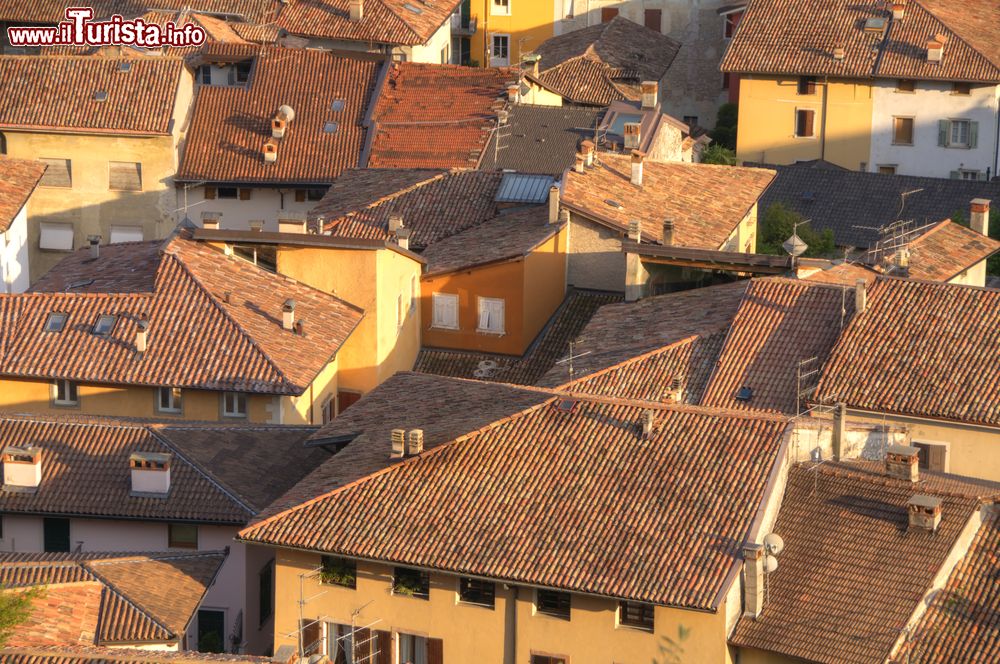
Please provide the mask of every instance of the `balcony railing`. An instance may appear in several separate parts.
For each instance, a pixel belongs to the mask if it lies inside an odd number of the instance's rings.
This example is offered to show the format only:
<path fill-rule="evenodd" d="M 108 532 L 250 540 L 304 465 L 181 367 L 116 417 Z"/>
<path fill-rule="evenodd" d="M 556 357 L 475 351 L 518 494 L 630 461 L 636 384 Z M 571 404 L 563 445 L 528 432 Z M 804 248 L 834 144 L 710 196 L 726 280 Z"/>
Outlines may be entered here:
<path fill-rule="evenodd" d="M 477 29 L 477 18 L 463 15 L 456 13 L 451 16 L 451 30 L 453 35 L 458 36 L 470 36 L 474 35 Z"/>

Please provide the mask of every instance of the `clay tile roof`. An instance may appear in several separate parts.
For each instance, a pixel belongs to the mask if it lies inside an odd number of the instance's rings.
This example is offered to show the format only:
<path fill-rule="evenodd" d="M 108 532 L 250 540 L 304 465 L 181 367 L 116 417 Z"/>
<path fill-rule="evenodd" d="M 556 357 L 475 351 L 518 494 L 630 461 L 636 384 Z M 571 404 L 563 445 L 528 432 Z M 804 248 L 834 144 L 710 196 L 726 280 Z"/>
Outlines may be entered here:
<path fill-rule="evenodd" d="M 991 0 L 977 0 L 959 5 L 941 0 L 912 0 L 908 2 L 903 20 L 892 19 L 884 4 L 875 0 L 818 0 L 805 7 L 777 0 L 752 0 L 722 62 L 722 71 L 749 74 L 783 74 L 865 78 L 874 77 L 991 82 L 1000 81 L 1000 57 L 996 45 L 1000 30 L 1000 8 Z M 926 43 L 938 34 L 947 38 L 941 63 L 927 63 Z M 865 32 L 864 25 L 868 19 L 883 20 L 887 31 Z M 845 59 L 833 59 L 833 49 L 845 48 Z"/>
<path fill-rule="evenodd" d="M 5 56 L 0 59 L 0 87 L 6 92 L 0 100 L 0 129 L 8 129 L 136 135 L 165 135 L 171 132 L 175 102 L 184 65 L 179 58 L 148 58 L 130 59 L 131 67 L 126 73 L 120 70 L 121 59 L 83 56 Z M 95 101 L 96 92 L 107 92 L 106 101 Z"/>
<path fill-rule="evenodd" d="M 448 171 L 413 169 L 384 170 L 374 169 L 349 170 L 334 182 L 324 197 L 310 213 L 311 218 L 321 221 L 325 231 L 335 236 L 389 239 L 388 222 L 390 216 L 399 215 L 411 230 L 410 248 L 423 249 L 440 240 L 482 223 L 496 216 L 498 211 L 495 199 L 502 177 L 500 173 L 473 171 Z"/>
<path fill-rule="evenodd" d="M 859 279 L 864 279 L 869 286 L 878 277 L 879 273 L 872 269 L 861 264 L 840 262 L 806 275 L 805 280 L 812 282 L 854 287 Z"/>
<path fill-rule="evenodd" d="M 58 378 L 101 383 L 166 386 L 279 394 L 301 394 L 325 367 L 363 317 L 363 312 L 335 297 L 267 271 L 236 257 L 226 258 L 206 244 L 177 237 L 162 247 L 158 242 L 119 244 L 102 248 L 99 260 L 91 262 L 86 248 L 71 255 L 35 284 L 33 292 L 0 298 L 0 374 L 40 378 Z M 282 306 L 289 298 L 296 302 L 295 316 L 304 326 L 304 335 L 282 329 Z M 44 332 L 44 324 L 50 312 L 68 313 L 65 329 L 59 333 Z M 138 324 L 145 317 L 149 322 L 147 351 L 138 357 L 134 344 Z M 95 336 L 91 330 L 99 315 L 118 317 L 109 336 Z"/>
<path fill-rule="evenodd" d="M 575 103 L 605 106 L 616 100 L 640 98 L 638 84 L 643 81 L 661 81 L 680 49 L 680 44 L 667 36 L 619 16 L 606 23 L 577 30 L 548 39 L 537 48 L 535 54 L 540 56 L 538 82 Z"/>
<path fill-rule="evenodd" d="M 491 68 L 483 69 L 449 65 L 413 63 L 393 63 L 375 106 L 373 117 L 374 134 L 367 166 L 373 168 L 478 168 L 483 151 L 489 140 L 499 112 L 505 105 L 506 87 L 508 82 L 517 80 L 517 71 L 509 68 Z"/>
<path fill-rule="evenodd" d="M 730 641 L 737 646 L 775 652 L 809 661 L 836 663 L 883 662 L 934 579 L 978 505 L 978 495 L 996 495 L 997 487 L 941 477 L 917 484 L 888 478 L 876 463 L 842 464 L 828 462 L 819 466 L 808 464 L 791 468 L 781 507 L 773 531 L 782 537 L 786 546 L 779 556 L 779 569 L 768 576 L 769 599 L 760 617 L 741 619 Z M 914 493 L 942 497 L 942 520 L 936 534 L 908 529 L 907 503 Z"/>
<path fill-rule="evenodd" d="M 0 0 L 0 21 L 9 22 L 14 25 L 21 23 L 30 24 L 55 24 L 65 19 L 65 11 L 67 6 L 64 0 L 34 0 L 30 2 L 22 2 L 18 0 Z M 107 17 L 114 13 L 131 13 L 137 10 L 139 3 L 128 0 L 95 0 L 87 6 L 94 8 L 95 17 Z"/>
<path fill-rule="evenodd" d="M 518 104 L 510 109 L 508 122 L 510 129 L 500 140 L 500 146 L 496 145 L 497 138 L 495 132 L 483 156 L 480 168 L 492 170 L 510 170 L 526 173 L 543 173 L 560 177 L 565 170 L 573 165 L 581 142 L 586 139 L 593 140 L 595 129 L 603 114 L 603 109 L 590 107 L 551 107 L 538 105 Z"/>
<path fill-rule="evenodd" d="M 637 302 L 612 304 L 601 307 L 575 339 L 574 354 L 578 357 L 573 364 L 576 377 L 582 377 L 599 370 L 613 366 L 642 354 L 660 349 L 694 335 L 708 336 L 728 329 L 748 286 L 748 281 L 735 282 L 645 298 Z M 570 381 L 567 362 L 554 366 L 537 383 L 543 386 L 557 386 Z"/>
<path fill-rule="evenodd" d="M 174 643 L 181 638 L 226 557 L 225 551 L 207 551 L 187 554 L 158 553 L 137 555 L 88 553 L 78 557 L 71 554 L 56 557 L 45 554 L 0 554 L 0 583 L 7 589 L 43 585 L 46 593 L 32 602 L 33 613 L 25 624 L 21 625 L 9 641 L 8 646 L 141 644 Z"/>
<path fill-rule="evenodd" d="M 689 407 L 658 408 L 652 438 L 642 438 L 643 407 L 626 403 L 578 399 L 569 409 L 559 407 L 563 400 L 556 398 L 338 489 L 241 531 L 241 539 L 389 561 L 528 584 L 710 611 L 718 607 L 721 592 L 739 559 L 739 548 L 763 497 L 765 485 L 783 438 L 785 425 L 778 419 L 733 416 Z"/>
<path fill-rule="evenodd" d="M 422 256 L 429 261 L 425 275 L 446 273 L 477 266 L 526 256 L 540 245 L 554 236 L 565 225 L 557 223 L 548 223 L 548 205 L 537 205 L 504 214 L 435 243 L 426 249 Z"/>
<path fill-rule="evenodd" d="M 995 513 L 983 521 L 963 561 L 956 566 L 943 590 L 934 596 L 924 615 L 901 651 L 901 655 L 909 657 L 910 661 L 931 664 L 951 662 L 987 662 L 1000 660 L 1000 632 L 996 617 L 1000 611 L 1000 587 L 998 583 L 1000 552 L 1000 517 Z"/>
<path fill-rule="evenodd" d="M 186 181 L 313 184 L 330 184 L 344 169 L 359 166 L 365 135 L 362 124 L 380 65 L 380 60 L 362 54 L 351 56 L 320 50 L 255 47 L 249 82 L 244 86 L 198 86 L 190 128 L 177 178 Z M 283 105 L 291 106 L 295 113 L 283 139 L 271 139 L 271 121 Z M 272 140 L 277 144 L 277 162 L 270 164 L 263 162 L 263 144 Z M 336 100 L 344 101 L 342 110 L 332 110 Z M 336 131 L 328 132 L 324 128 L 331 122 L 336 124 Z"/>
<path fill-rule="evenodd" d="M 908 244 L 910 255 L 909 278 L 928 281 L 947 281 L 957 276 L 967 269 L 985 260 L 1000 250 L 1000 241 L 989 237 L 949 220 L 944 220 Z"/>
<path fill-rule="evenodd" d="M 385 381 L 311 437 L 313 445 L 341 437 L 349 440 L 335 456 L 326 461 L 270 505 L 257 519 L 262 519 L 390 466 L 391 430 L 397 428 L 424 430 L 424 446 L 427 450 L 550 398 L 546 392 L 524 390 L 514 386 L 404 372 L 400 372 Z"/>
<path fill-rule="evenodd" d="M 561 367 L 566 372 L 565 363 L 556 366 L 556 362 L 568 357 L 569 343 L 574 341 L 601 306 L 622 301 L 622 295 L 615 293 L 574 289 L 568 293 L 563 302 L 540 333 L 521 357 L 507 355 L 427 348 L 421 350 L 414 367 L 415 371 L 438 375 L 526 385 L 534 385 L 549 372 Z"/>
<path fill-rule="evenodd" d="M 720 249 L 765 191 L 776 174 L 771 170 L 677 162 L 661 163 L 647 160 L 643 166 L 643 184 L 640 188 L 631 183 L 631 156 L 600 154 L 601 165 L 577 174 L 573 169 L 567 172 L 561 202 L 573 211 L 623 232 L 627 231 L 630 220 L 639 219 L 644 240 L 659 243 L 662 239 L 662 225 L 667 218 L 674 221 L 674 245 L 679 246 L 715 250 Z"/>
<path fill-rule="evenodd" d="M 45 164 L 31 160 L 0 157 L 0 233 L 6 233 L 14 219 L 25 205 L 41 178 L 46 168 Z"/>
<path fill-rule="evenodd" d="M 854 291 L 844 287 L 774 278 L 752 280 L 734 319 L 701 403 L 708 406 L 797 414 L 798 363 L 813 358 L 817 359 L 802 369 L 807 374 L 821 369 L 844 324 L 853 313 Z M 737 392 L 748 387 L 752 392 L 748 399 L 741 399 Z M 802 386 L 803 390 L 815 385 L 816 377 L 811 378 Z"/>
<path fill-rule="evenodd" d="M 868 304 L 865 312 L 853 317 L 836 344 L 826 365 L 816 395 L 818 401 L 839 400 L 851 407 L 878 412 L 927 417 L 1000 427 L 1000 291 L 947 284 L 934 284 L 882 277 L 868 289 Z"/>
<path fill-rule="evenodd" d="M 349 0 L 296 0 L 282 6 L 278 15 L 277 26 L 293 35 L 305 37 L 402 45 L 417 45 L 426 43 L 449 18 L 459 4 L 461 0 L 446 0 L 431 2 L 403 0 L 366 0 L 363 5 L 364 13 L 362 20 L 357 22 L 350 21 Z"/>
<path fill-rule="evenodd" d="M 52 646 L 33 645 L 29 646 L 0 648 L 0 659 L 7 664 L 207 664 L 222 662 L 263 664 L 271 661 L 270 658 L 245 655 L 237 655 L 202 653 L 191 651 L 152 650 L 119 646 Z"/>

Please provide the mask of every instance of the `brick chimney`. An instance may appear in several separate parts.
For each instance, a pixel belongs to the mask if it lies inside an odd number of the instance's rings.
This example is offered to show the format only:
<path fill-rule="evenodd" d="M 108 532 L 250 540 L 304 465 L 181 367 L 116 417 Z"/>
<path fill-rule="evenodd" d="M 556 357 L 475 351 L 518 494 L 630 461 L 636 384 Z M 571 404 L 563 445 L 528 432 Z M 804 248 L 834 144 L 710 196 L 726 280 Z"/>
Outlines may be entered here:
<path fill-rule="evenodd" d="M 906 5 L 905 2 L 897 1 L 891 3 L 892 18 L 895 20 L 901 20 L 904 18 Z"/>
<path fill-rule="evenodd" d="M 508 102 L 511 104 L 518 104 L 520 97 L 520 86 L 517 82 L 513 82 L 507 84 L 507 92 Z"/>
<path fill-rule="evenodd" d="M 662 246 L 672 246 L 674 243 L 674 223 L 670 218 L 663 221 L 663 231 Z"/>
<path fill-rule="evenodd" d="M 643 183 L 643 162 L 646 154 L 638 150 L 633 150 L 631 153 L 631 183 L 637 187 L 641 187 Z"/>
<path fill-rule="evenodd" d="M 595 143 L 588 139 L 581 143 L 582 152 L 584 157 L 584 163 L 585 167 L 592 167 L 594 163 Z"/>
<path fill-rule="evenodd" d="M 892 445 L 888 447 L 885 459 L 885 466 L 886 472 L 890 477 L 915 482 L 919 481 L 919 450 L 915 447 L 899 445 Z"/>
<path fill-rule="evenodd" d="M 278 214 L 278 229 L 280 233 L 307 234 L 308 227 L 305 213 L 286 210 L 281 210 Z"/>
<path fill-rule="evenodd" d="M 396 236 L 398 246 L 403 249 L 408 250 L 409 248 L 409 243 L 411 232 L 411 228 L 402 227 L 397 231 Z"/>
<path fill-rule="evenodd" d="M 863 279 L 857 279 L 855 287 L 855 312 L 857 315 L 865 312 L 867 304 L 867 282 Z"/>
<path fill-rule="evenodd" d="M 554 184 L 549 188 L 548 207 L 548 222 L 551 224 L 559 223 L 560 190 L 559 186 Z"/>
<path fill-rule="evenodd" d="M 623 124 L 624 138 L 624 145 L 625 149 L 639 149 L 641 146 L 641 123 L 635 122 L 628 122 Z"/>
<path fill-rule="evenodd" d="M 909 517 L 908 522 L 910 530 L 922 530 L 930 532 L 935 532 L 940 524 L 942 516 L 941 511 L 942 499 L 938 497 L 916 494 L 908 502 L 907 509 Z"/>
<path fill-rule="evenodd" d="M 262 152 L 264 163 L 275 163 L 277 156 L 277 144 L 270 140 L 263 145 Z"/>
<path fill-rule="evenodd" d="M 130 455 L 129 461 L 131 476 L 131 495 L 166 497 L 170 491 L 170 470 L 172 455 L 168 453 L 136 452 Z"/>
<path fill-rule="evenodd" d="M 405 454 L 405 443 L 406 433 L 405 429 L 393 429 L 391 432 L 391 458 L 396 459 L 403 458 Z"/>
<path fill-rule="evenodd" d="M 939 35 L 927 42 L 927 61 L 931 63 L 941 63 L 943 56 L 944 40 Z"/>
<path fill-rule="evenodd" d="M 95 260 L 99 258 L 100 254 L 100 243 L 103 236 L 97 235 L 88 235 L 89 251 L 89 256 L 90 260 Z"/>
<path fill-rule="evenodd" d="M 644 81 L 640 83 L 641 95 L 641 107 L 644 109 L 651 109 L 656 107 L 658 103 L 658 81 Z"/>
<path fill-rule="evenodd" d="M 201 213 L 202 228 L 209 230 L 219 230 L 221 227 L 221 219 L 222 213 L 218 212 L 205 211 Z"/>
<path fill-rule="evenodd" d="M 349 9 L 349 19 L 353 22 L 358 22 L 362 20 L 364 15 L 363 6 L 363 0 L 350 0 Z"/>
<path fill-rule="evenodd" d="M 39 447 L 24 447 L 11 445 L 3 449 L 3 484 L 5 489 L 22 490 L 28 490 L 37 489 L 40 484 L 41 477 L 42 451 Z"/>
<path fill-rule="evenodd" d="M 764 576 L 765 550 L 763 545 L 754 543 L 748 543 L 743 546 L 744 564 L 744 616 L 755 619 L 761 615 L 764 602 Z"/>
<path fill-rule="evenodd" d="M 407 442 L 407 447 L 406 452 L 407 456 L 415 456 L 421 454 L 424 448 L 424 431 L 421 429 L 414 429 L 409 431 Z"/>
<path fill-rule="evenodd" d="M 991 200 L 981 198 L 977 198 L 971 201 L 970 208 L 970 228 L 975 231 L 984 235 L 988 235 L 990 206 Z"/>
<path fill-rule="evenodd" d="M 287 299 L 282 306 L 282 329 L 289 331 L 293 331 L 295 322 L 295 313 L 296 302 L 292 299 Z"/>

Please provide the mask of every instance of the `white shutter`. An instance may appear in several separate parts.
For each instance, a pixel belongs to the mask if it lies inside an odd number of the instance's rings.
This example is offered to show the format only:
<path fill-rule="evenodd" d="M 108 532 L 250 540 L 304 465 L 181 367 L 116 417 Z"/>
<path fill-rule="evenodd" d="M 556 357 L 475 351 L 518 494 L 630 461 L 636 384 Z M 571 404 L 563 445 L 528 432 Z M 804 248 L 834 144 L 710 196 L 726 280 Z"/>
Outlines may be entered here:
<path fill-rule="evenodd" d="M 40 235 L 39 248 L 47 250 L 68 251 L 72 251 L 74 243 L 74 228 L 72 224 L 66 223 L 40 222 Z"/>
<path fill-rule="evenodd" d="M 112 244 L 131 242 L 139 242 L 143 241 L 143 231 L 141 227 L 137 226 L 121 226 L 111 225 L 110 242 Z"/>
<path fill-rule="evenodd" d="M 433 307 L 433 315 L 432 326 L 441 328 L 458 329 L 458 296 L 451 294 L 434 293 L 432 297 Z"/>
<path fill-rule="evenodd" d="M 479 298 L 478 303 L 479 315 L 478 330 L 501 334 L 504 332 L 504 300 L 493 298 Z"/>

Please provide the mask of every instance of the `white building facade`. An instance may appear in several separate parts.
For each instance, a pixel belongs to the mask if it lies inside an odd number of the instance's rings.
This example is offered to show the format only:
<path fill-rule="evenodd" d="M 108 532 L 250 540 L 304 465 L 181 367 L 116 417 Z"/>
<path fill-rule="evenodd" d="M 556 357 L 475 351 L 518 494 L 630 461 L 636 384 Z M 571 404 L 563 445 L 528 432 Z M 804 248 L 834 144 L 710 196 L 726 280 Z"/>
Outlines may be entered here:
<path fill-rule="evenodd" d="M 27 290 L 29 283 L 29 261 L 27 219 L 27 204 L 25 204 L 14 217 L 6 231 L 0 233 L 0 293 L 19 293 Z"/>

